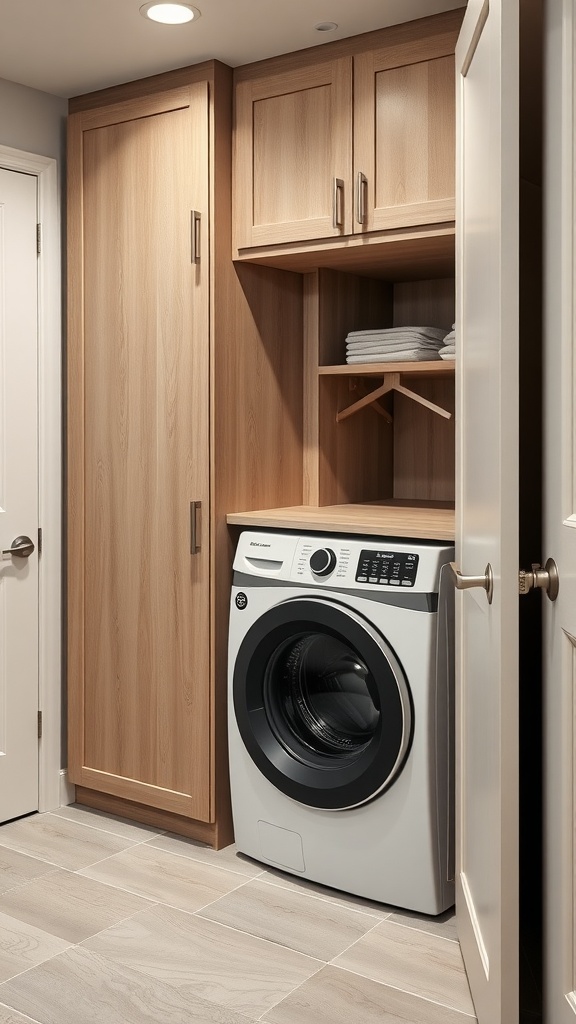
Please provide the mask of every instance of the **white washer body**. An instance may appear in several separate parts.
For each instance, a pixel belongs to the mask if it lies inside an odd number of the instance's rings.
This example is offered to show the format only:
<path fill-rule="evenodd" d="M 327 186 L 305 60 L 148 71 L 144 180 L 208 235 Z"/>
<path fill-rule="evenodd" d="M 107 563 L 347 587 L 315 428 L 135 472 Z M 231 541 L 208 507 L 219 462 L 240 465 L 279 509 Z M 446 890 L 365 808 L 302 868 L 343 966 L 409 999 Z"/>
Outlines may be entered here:
<path fill-rule="evenodd" d="M 262 862 L 319 883 L 388 904 L 435 915 L 453 904 L 453 751 L 452 590 L 440 568 L 454 557 L 453 548 L 433 542 L 361 537 L 302 535 L 269 531 L 242 533 L 234 564 L 229 640 L 229 749 L 233 819 L 238 850 Z M 248 638 L 279 613 L 286 620 L 291 608 L 313 607 L 308 602 L 337 617 L 344 642 L 366 630 L 367 637 L 383 638 L 401 666 L 409 694 L 401 755 L 386 786 L 376 782 L 373 795 L 355 800 L 353 783 L 341 809 L 313 806 L 283 791 L 282 783 L 271 781 L 249 753 L 241 710 L 243 689 L 258 686 L 250 667 L 244 684 L 240 670 Z M 324 577 L 311 571 L 310 557 L 323 551 L 334 553 L 335 564 Z M 321 779 L 355 770 L 321 769 L 316 772 Z M 253 714 L 263 716 L 257 696 L 252 698 Z M 288 756 L 278 743 L 279 763 Z M 377 575 L 363 577 L 366 566 Z M 370 770 L 378 770 L 378 758 Z"/>

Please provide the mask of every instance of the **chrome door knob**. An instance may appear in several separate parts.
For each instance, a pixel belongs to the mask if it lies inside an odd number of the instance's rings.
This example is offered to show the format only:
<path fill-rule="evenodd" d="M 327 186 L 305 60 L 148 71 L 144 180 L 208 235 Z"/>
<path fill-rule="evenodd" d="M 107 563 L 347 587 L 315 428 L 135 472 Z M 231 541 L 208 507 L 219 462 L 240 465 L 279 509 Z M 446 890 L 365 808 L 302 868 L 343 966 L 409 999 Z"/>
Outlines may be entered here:
<path fill-rule="evenodd" d="M 491 604 L 493 595 L 493 574 L 490 562 L 486 567 L 483 575 L 463 575 L 457 568 L 455 563 L 449 563 L 452 574 L 456 590 L 462 590 L 479 587 L 486 591 L 488 603 Z"/>
<path fill-rule="evenodd" d="M 555 601 L 558 595 L 559 587 L 559 576 L 557 564 L 554 559 L 549 558 L 543 567 L 538 563 L 532 563 L 531 571 L 519 570 L 519 594 L 524 595 L 535 589 L 540 589 L 544 590 L 551 601 Z"/>
<path fill-rule="evenodd" d="M 35 546 L 33 542 L 28 536 L 20 535 L 14 539 L 10 548 L 2 550 L 2 555 L 5 560 L 12 557 L 25 558 L 29 557 L 35 551 Z"/>

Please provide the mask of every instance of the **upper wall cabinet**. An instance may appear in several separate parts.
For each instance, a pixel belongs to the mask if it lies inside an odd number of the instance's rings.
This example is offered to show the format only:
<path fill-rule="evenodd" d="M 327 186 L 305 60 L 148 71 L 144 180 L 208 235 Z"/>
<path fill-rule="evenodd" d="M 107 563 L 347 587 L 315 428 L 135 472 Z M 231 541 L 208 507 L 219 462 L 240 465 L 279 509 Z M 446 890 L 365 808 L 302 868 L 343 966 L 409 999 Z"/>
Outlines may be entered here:
<path fill-rule="evenodd" d="M 455 68 L 453 52 L 417 60 L 414 47 L 388 49 L 383 47 L 354 58 L 354 146 L 355 188 L 354 231 L 388 229 L 454 220 L 455 170 Z M 424 56 L 431 47 L 424 39 L 418 48 Z"/>
<path fill-rule="evenodd" d="M 454 220 L 455 109 L 454 50 L 461 14 L 456 11 L 307 51 L 242 68 L 236 74 L 234 197 L 235 256 L 242 256 L 243 250 L 325 239 L 333 244 L 334 238 L 445 222 Z"/>
<path fill-rule="evenodd" d="M 348 57 L 313 66 L 240 83 L 236 91 L 236 152 L 235 179 L 236 221 L 239 246 L 259 246 L 350 233 L 352 222 L 350 198 L 352 171 L 352 59 Z"/>

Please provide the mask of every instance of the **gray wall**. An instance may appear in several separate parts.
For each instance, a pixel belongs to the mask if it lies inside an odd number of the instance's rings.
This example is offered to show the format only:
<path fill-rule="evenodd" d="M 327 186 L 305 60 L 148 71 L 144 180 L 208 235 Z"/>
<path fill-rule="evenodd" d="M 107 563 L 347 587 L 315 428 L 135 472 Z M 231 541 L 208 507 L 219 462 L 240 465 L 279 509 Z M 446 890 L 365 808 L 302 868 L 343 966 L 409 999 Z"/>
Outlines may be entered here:
<path fill-rule="evenodd" d="M 64 166 L 64 153 L 66 118 L 68 103 L 66 99 L 38 91 L 0 78 L 0 144 L 58 160 L 60 171 Z"/>

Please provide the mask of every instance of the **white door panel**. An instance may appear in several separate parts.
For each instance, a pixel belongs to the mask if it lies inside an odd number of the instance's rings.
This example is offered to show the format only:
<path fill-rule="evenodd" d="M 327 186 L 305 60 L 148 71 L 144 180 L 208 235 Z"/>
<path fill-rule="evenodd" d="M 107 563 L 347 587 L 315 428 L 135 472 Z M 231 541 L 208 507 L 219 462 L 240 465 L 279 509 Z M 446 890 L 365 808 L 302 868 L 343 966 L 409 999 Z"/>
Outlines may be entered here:
<path fill-rule="evenodd" d="M 8 550 L 19 535 L 28 535 L 36 545 L 38 532 L 37 297 L 36 223 L 37 219 L 37 177 L 0 168 L 0 549 Z M 0 822 L 38 809 L 38 551 L 26 558 L 0 556 L 0 741 Z"/>
<path fill-rule="evenodd" d="M 457 414 L 459 419 L 457 465 L 457 557 L 461 573 L 479 576 L 490 562 L 495 577 L 492 605 L 483 589 L 463 592 L 457 603 L 457 851 L 456 878 L 458 930 L 479 1024 L 518 1024 L 518 374 L 518 98 L 518 3 L 514 0 L 470 1 L 456 52 L 457 96 Z"/>
<path fill-rule="evenodd" d="M 544 598 L 544 827 L 544 900 L 545 912 L 544 979 L 545 1024 L 573 1024 L 576 1020 L 576 870 L 575 841 L 576 802 L 575 793 L 576 771 L 576 472 L 576 305 L 574 301 L 576 265 L 573 252 L 576 241 L 574 214 L 576 207 L 574 147 L 576 143 L 574 58 L 576 47 L 576 21 L 574 0 L 546 0 L 545 200 L 544 365 L 544 556 L 556 559 L 560 576 L 559 596 L 553 604 Z"/>

